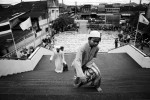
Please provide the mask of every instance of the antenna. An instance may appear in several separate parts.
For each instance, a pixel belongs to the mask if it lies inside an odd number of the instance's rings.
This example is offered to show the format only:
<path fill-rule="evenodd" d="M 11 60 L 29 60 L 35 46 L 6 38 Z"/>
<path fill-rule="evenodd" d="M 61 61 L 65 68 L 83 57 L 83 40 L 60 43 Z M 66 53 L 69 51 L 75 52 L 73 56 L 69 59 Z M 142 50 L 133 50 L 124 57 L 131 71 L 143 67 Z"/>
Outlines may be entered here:
<path fill-rule="evenodd" d="M 143 0 L 140 0 L 140 6 L 142 2 L 142 1 Z"/>

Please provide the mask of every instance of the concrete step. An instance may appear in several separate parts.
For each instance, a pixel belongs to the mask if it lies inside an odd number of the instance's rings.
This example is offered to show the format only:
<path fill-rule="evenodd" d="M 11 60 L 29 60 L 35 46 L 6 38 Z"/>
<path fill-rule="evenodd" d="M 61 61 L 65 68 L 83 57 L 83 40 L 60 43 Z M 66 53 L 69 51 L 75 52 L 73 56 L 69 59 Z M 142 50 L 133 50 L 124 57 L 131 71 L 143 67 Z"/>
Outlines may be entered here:
<path fill-rule="evenodd" d="M 141 100 L 146 99 L 150 99 L 150 94 L 149 96 L 150 90 L 150 70 L 148 69 L 143 69 L 128 55 L 123 53 L 121 54 L 108 54 L 104 53 L 106 54 L 98 54 L 98 60 L 96 60 L 96 63 L 101 71 L 102 77 L 102 82 L 101 86 L 103 90 L 103 93 L 98 93 L 94 87 L 89 87 L 83 86 L 85 87 L 77 88 L 73 87 L 73 79 L 74 73 L 73 68 L 69 67 L 69 71 L 59 74 L 54 72 L 54 63 L 52 63 L 52 64 L 48 62 L 49 55 L 46 55 L 42 57 L 42 58 L 34 70 L 32 71 L 14 75 L 4 76 L 0 78 L 0 99 L 3 100 L 55 100 L 59 99 L 62 100 L 66 99 L 83 100 L 87 100 L 85 99 L 92 100 L 135 100 L 139 99 Z M 69 54 L 65 55 L 67 63 L 70 66 L 72 61 L 73 61 L 75 55 L 73 54 Z"/>

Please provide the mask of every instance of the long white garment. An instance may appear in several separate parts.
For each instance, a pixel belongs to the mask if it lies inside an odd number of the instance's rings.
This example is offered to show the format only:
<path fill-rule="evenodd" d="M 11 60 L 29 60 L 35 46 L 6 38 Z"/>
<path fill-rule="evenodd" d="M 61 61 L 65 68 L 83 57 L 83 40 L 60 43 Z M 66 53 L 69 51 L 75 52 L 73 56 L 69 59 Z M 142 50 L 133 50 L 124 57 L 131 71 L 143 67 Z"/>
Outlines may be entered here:
<path fill-rule="evenodd" d="M 54 54 L 55 58 L 55 71 L 58 73 L 62 73 L 63 71 L 63 57 L 61 52 L 57 53 L 59 52 L 55 52 L 55 56 Z"/>

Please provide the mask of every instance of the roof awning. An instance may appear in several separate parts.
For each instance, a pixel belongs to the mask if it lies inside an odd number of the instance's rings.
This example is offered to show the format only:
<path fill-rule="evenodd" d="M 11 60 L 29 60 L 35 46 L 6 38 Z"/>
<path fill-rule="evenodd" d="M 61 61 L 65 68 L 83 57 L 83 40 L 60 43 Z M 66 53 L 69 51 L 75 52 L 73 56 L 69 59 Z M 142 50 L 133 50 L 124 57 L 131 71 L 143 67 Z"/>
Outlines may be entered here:
<path fill-rule="evenodd" d="M 123 16 L 131 16 L 131 14 L 123 13 L 125 14 L 120 14 Z"/>
<path fill-rule="evenodd" d="M 21 17 L 39 17 L 45 14 L 45 12 L 30 12 L 26 14 Z"/>

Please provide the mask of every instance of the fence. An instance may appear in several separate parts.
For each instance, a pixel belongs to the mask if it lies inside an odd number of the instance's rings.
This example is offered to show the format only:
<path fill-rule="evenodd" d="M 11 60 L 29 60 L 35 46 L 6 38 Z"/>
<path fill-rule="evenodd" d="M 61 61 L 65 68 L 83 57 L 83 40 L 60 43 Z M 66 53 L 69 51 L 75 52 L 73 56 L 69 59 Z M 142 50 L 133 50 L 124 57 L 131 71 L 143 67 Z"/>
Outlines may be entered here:
<path fill-rule="evenodd" d="M 40 35 L 35 38 L 34 34 L 29 34 L 26 36 L 21 38 L 16 42 L 17 50 L 18 52 L 22 50 L 23 48 L 27 48 L 31 46 L 36 47 L 41 44 L 42 40 L 42 39 L 46 37 L 46 33 L 42 32 L 44 33 L 41 32 L 39 32 L 36 34 Z M 12 52 L 5 54 L 7 55 L 2 56 L 5 57 L 11 57 L 16 56 L 16 52 L 13 45 L 12 47 L 11 45 L 10 50 Z"/>

